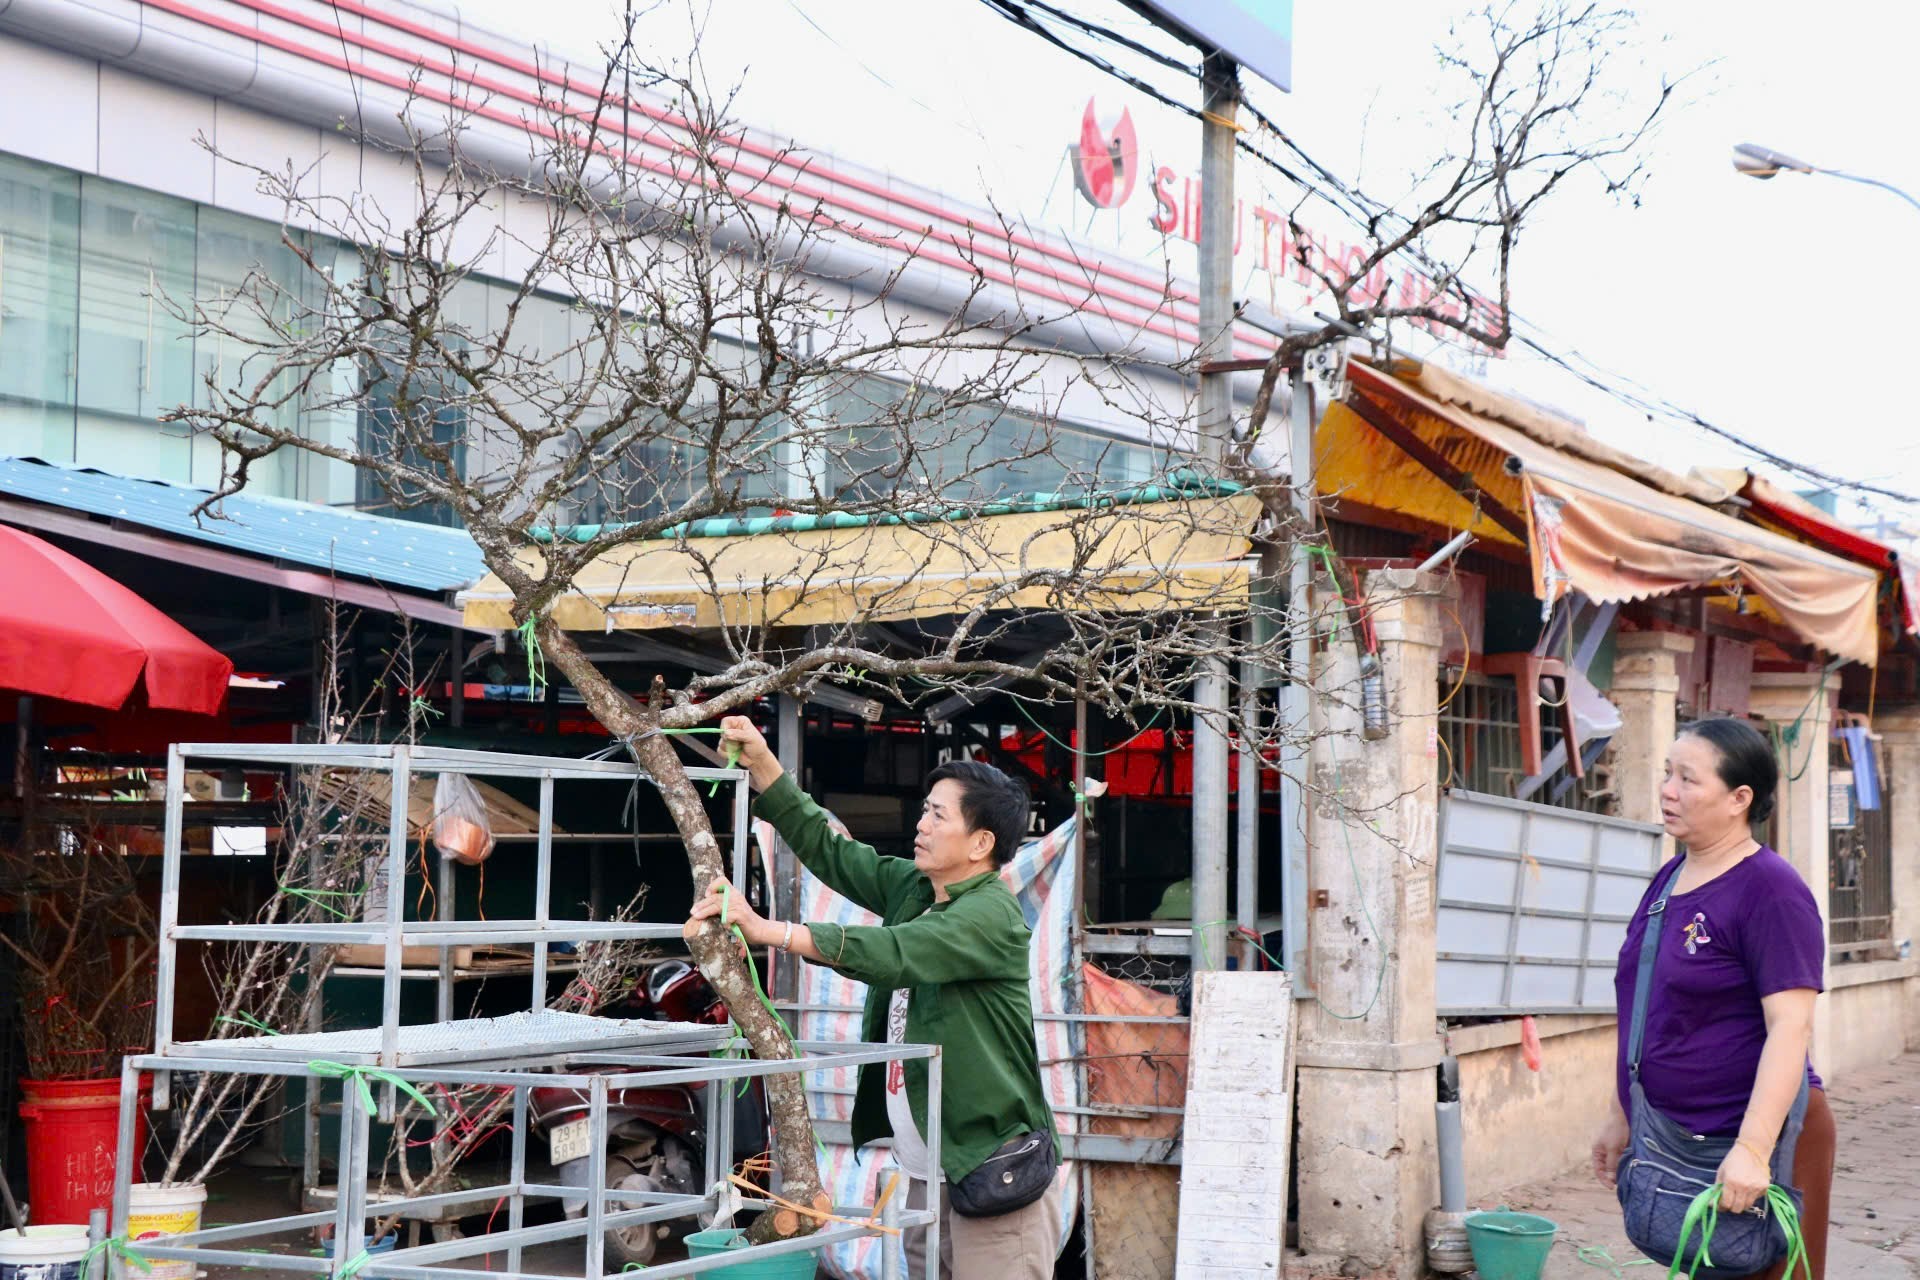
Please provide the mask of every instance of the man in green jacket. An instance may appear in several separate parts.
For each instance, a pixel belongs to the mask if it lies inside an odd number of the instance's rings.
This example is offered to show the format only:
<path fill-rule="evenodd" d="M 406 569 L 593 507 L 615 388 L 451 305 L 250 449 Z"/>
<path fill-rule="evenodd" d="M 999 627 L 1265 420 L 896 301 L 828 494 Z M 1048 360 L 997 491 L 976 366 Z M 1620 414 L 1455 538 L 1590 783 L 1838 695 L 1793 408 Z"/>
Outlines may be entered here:
<path fill-rule="evenodd" d="M 949 1211 L 947 1187 L 973 1172 L 1002 1145 L 1038 1130 L 1058 1137 L 1041 1082 L 1028 986 L 1030 932 L 1018 904 L 998 876 L 1028 831 L 1028 796 L 1018 783 L 990 765 L 963 760 L 932 771 L 910 861 L 886 856 L 834 830 L 824 812 L 789 778 L 752 722 L 737 716 L 721 720 L 723 738 L 740 747 L 740 761 L 760 795 L 754 811 L 774 827 L 804 865 L 836 892 L 882 918 L 880 927 L 768 922 L 733 894 L 729 914 L 752 946 L 773 946 L 867 984 L 862 1040 L 934 1044 L 942 1047 L 941 1169 L 929 1170 L 925 1143 L 928 1073 L 925 1059 L 860 1067 L 851 1127 L 856 1147 L 891 1134 L 895 1159 L 912 1181 L 909 1206 L 925 1207 L 929 1182 L 940 1181 L 941 1274 L 954 1280 L 1048 1280 L 1058 1249 L 1058 1186 L 1027 1207 L 993 1217 L 967 1217 Z M 914 1231 L 905 1245 L 912 1276 L 924 1275 L 924 1232 Z M 698 920 L 720 913 L 722 888 L 717 880 L 691 914 Z"/>

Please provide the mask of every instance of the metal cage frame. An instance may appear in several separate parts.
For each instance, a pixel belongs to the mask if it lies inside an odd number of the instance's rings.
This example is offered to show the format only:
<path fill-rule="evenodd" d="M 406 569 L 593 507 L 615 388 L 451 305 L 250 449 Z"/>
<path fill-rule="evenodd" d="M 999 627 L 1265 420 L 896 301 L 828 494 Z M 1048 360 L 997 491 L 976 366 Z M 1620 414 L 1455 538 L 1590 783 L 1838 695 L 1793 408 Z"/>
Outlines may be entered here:
<path fill-rule="evenodd" d="M 124 1239 L 138 1153 L 134 1140 L 143 1073 L 152 1073 L 151 1109 L 168 1107 L 171 1071 L 280 1075 L 312 1082 L 345 1071 L 339 1152 L 340 1188 L 335 1208 L 201 1230 L 139 1247 L 153 1258 L 337 1276 L 343 1272 L 395 1280 L 436 1280 L 440 1277 L 536 1280 L 520 1270 L 524 1246 L 582 1237 L 587 1280 L 600 1280 L 604 1231 L 771 1202 L 738 1197 L 724 1180 L 723 1154 L 731 1150 L 732 1114 L 722 1082 L 918 1058 L 929 1062 L 928 1148 L 932 1165 L 939 1164 L 941 1061 L 936 1045 L 798 1042 L 795 1058 L 777 1061 L 699 1056 L 747 1048 L 735 1028 L 595 1018 L 545 1009 L 549 946 L 556 941 L 678 939 L 680 925 L 557 920 L 551 914 L 554 785 L 561 780 L 654 781 L 636 762 L 548 757 L 396 744 L 187 744 L 170 746 L 166 779 L 154 1050 L 124 1060 L 112 1224 Z M 385 920 L 297 926 L 180 924 L 186 766 L 189 759 L 278 768 L 364 769 L 389 775 Z M 174 1037 L 178 942 L 266 940 L 324 946 L 358 943 L 382 946 L 382 1020 L 377 1028 L 185 1042 Z M 534 919 L 407 921 L 408 804 L 414 773 L 449 773 L 539 780 Z M 369 1203 L 370 1113 L 351 1094 L 370 1077 L 383 1082 L 374 1115 L 393 1120 L 398 1080 L 426 1084 L 491 1086 L 514 1089 L 510 1180 L 487 1187 Z M 606 1187 L 607 1102 L 610 1089 L 707 1082 L 708 1132 L 705 1194 L 621 1192 Z M 528 1182 L 526 1170 L 530 1091 L 557 1086 L 588 1094 L 591 1154 L 586 1216 L 531 1228 L 523 1220 L 528 1197 L 579 1197 L 581 1188 Z M 843 1219 L 807 1236 L 649 1268 L 649 1275 L 682 1276 L 913 1226 L 928 1228 L 928 1280 L 937 1280 L 939 1216 L 887 1196 L 883 1206 L 835 1207 Z M 534 947 L 529 1012 L 502 1019 L 454 1020 L 452 946 L 516 943 Z M 368 1211 L 414 1216 L 504 1199 L 511 1203 L 506 1231 L 366 1255 Z M 440 948 L 436 1022 L 403 1027 L 399 1022 L 403 950 L 408 945 Z M 689 780 L 733 784 L 732 870 L 737 884 L 747 881 L 750 797 L 746 771 L 736 768 L 688 767 Z M 335 1255 L 319 1259 L 224 1246 L 256 1237 L 327 1225 L 335 1227 Z M 506 1250 L 508 1272 L 466 1271 L 440 1262 Z M 442 902 L 451 910 L 451 866 L 441 861 Z M 884 1273 L 898 1275 L 893 1251 L 883 1250 Z M 127 1277 L 127 1262 L 116 1256 L 110 1273 Z M 615 1072 L 571 1070 L 598 1064 Z"/>

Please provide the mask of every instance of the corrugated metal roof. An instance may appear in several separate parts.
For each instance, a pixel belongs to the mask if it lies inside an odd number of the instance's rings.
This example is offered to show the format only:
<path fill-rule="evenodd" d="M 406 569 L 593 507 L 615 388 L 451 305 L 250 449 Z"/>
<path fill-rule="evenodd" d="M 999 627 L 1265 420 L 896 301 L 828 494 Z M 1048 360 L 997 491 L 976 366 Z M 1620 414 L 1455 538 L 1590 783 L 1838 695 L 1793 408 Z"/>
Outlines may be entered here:
<path fill-rule="evenodd" d="M 486 571 L 476 544 L 464 531 L 309 503 L 243 493 L 227 497 L 221 506 L 227 519 L 195 518 L 193 512 L 210 491 L 42 462 L 34 458 L 0 457 L 0 493 L 108 518 L 220 547 L 391 585 L 438 592 L 455 590 L 477 581 Z"/>

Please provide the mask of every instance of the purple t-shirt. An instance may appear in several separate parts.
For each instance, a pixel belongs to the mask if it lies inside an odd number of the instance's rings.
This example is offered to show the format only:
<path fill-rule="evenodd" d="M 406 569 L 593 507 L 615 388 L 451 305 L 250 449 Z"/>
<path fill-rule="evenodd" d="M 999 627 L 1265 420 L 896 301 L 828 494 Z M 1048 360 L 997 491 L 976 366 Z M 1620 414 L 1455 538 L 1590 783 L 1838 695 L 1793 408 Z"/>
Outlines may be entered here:
<path fill-rule="evenodd" d="M 1659 955 L 1648 1006 L 1640 1075 L 1650 1104 L 1695 1134 L 1727 1136 L 1738 1132 L 1751 1095 L 1766 1034 L 1762 997 L 1797 988 L 1823 989 L 1824 933 L 1816 902 L 1800 876 L 1784 858 L 1765 846 L 1701 888 L 1670 898 L 1662 920 Z M 1635 911 L 1618 959 L 1615 984 L 1619 1017 L 1618 1086 L 1622 1108 L 1629 1108 L 1628 1042 L 1633 998 L 1649 907 L 1675 865 L 1671 861 L 1659 871 Z"/>

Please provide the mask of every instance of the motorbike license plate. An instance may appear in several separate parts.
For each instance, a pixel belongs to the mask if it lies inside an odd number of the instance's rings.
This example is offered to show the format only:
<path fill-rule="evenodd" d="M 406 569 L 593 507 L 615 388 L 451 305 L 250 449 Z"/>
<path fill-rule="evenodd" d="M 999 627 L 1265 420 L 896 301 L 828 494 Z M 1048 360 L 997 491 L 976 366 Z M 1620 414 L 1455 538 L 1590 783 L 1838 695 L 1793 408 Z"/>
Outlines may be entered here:
<path fill-rule="evenodd" d="M 559 1126 L 549 1132 L 550 1162 L 556 1166 L 587 1156 L 591 1149 L 590 1132 L 590 1120 L 585 1118 Z"/>

